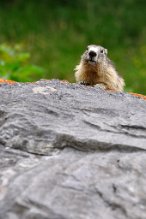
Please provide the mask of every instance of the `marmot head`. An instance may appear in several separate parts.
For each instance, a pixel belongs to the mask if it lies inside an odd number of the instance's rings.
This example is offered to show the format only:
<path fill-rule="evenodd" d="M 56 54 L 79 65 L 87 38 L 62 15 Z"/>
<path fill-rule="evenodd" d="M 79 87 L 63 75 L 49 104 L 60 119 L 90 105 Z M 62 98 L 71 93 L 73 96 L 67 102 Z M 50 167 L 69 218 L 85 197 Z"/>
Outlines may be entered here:
<path fill-rule="evenodd" d="M 102 62 L 106 59 L 107 55 L 107 49 L 103 48 L 105 47 L 94 45 L 89 45 L 84 53 L 81 58 L 83 62 L 93 65 L 95 65 Z"/>

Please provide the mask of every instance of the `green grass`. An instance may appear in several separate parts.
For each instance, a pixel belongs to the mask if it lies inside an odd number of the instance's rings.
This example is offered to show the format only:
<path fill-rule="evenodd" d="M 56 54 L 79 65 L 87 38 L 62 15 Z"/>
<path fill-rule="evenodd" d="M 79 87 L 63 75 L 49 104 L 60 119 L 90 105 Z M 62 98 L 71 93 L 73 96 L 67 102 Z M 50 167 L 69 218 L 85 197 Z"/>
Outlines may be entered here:
<path fill-rule="evenodd" d="M 69 80 L 70 82 L 74 82 L 74 74 L 73 70 L 75 66 L 79 61 L 82 53 L 88 44 L 100 44 L 108 48 L 110 57 L 116 65 L 117 69 L 124 78 L 126 82 L 126 90 L 146 94 L 146 63 L 145 59 L 146 55 L 146 2 L 143 0 L 126 0 L 120 1 L 114 0 L 110 1 L 106 0 L 94 0 L 90 1 L 76 0 L 72 1 L 62 0 L 51 1 L 43 0 L 38 2 L 34 0 L 24 1 L 16 0 L 11 3 L 11 1 L 0 3 L 0 28 L 1 32 L 0 37 L 0 43 L 6 43 L 12 47 L 16 44 L 22 45 L 23 50 L 29 52 L 31 55 L 29 62 L 41 67 L 46 70 L 39 73 L 34 74 L 34 70 L 25 75 L 25 71 L 21 72 L 15 72 L 15 78 L 20 81 L 24 81 L 37 80 L 41 78 L 56 78 Z"/>

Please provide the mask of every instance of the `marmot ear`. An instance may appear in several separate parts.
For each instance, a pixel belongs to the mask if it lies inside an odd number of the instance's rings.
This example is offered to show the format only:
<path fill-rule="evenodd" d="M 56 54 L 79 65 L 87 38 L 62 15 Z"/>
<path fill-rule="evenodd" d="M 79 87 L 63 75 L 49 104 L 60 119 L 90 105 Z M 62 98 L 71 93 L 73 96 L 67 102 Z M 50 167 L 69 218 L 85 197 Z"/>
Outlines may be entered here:
<path fill-rule="evenodd" d="M 105 54 L 108 54 L 108 50 L 106 48 L 105 50 Z"/>

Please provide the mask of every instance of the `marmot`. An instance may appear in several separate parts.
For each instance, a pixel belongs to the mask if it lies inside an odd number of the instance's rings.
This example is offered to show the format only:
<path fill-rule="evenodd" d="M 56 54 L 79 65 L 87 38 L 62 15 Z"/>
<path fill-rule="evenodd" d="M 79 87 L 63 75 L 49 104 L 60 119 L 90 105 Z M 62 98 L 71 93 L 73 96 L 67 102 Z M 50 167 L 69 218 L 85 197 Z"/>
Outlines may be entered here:
<path fill-rule="evenodd" d="M 95 85 L 102 87 L 107 90 L 119 91 L 119 92 L 123 91 L 124 85 L 125 85 L 124 81 L 118 74 L 113 64 L 109 58 L 107 56 L 107 49 L 101 46 L 93 45 L 89 45 L 86 50 L 81 57 L 81 59 L 80 64 L 76 66 L 75 71 L 75 75 L 76 81 L 82 84 L 94 86 Z"/>

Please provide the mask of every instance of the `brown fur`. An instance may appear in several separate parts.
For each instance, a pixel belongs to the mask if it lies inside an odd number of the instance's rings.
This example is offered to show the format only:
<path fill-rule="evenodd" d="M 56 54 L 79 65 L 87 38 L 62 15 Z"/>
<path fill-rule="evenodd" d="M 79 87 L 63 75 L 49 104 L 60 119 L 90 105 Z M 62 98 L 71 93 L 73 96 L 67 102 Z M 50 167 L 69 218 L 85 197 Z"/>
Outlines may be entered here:
<path fill-rule="evenodd" d="M 75 77 L 77 82 L 83 82 L 88 84 L 92 86 L 97 85 L 95 84 L 100 84 L 104 85 L 105 89 L 110 90 L 118 91 L 122 92 L 125 84 L 124 81 L 118 74 L 115 68 L 111 62 L 107 57 L 104 57 L 103 60 L 92 65 L 83 58 L 83 55 L 79 65 L 76 66 L 75 71 Z"/>

